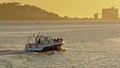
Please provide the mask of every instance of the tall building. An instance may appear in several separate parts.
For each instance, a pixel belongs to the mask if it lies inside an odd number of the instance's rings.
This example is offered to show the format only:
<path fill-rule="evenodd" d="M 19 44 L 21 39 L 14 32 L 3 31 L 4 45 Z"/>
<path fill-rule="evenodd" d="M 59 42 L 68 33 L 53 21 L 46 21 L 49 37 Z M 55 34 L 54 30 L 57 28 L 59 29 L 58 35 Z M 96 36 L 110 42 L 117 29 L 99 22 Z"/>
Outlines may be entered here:
<path fill-rule="evenodd" d="M 115 9 L 113 6 L 112 8 L 102 9 L 102 19 L 105 20 L 117 20 L 118 18 L 118 9 Z"/>
<path fill-rule="evenodd" d="M 94 20 L 98 20 L 98 13 L 95 13 L 94 16 Z"/>

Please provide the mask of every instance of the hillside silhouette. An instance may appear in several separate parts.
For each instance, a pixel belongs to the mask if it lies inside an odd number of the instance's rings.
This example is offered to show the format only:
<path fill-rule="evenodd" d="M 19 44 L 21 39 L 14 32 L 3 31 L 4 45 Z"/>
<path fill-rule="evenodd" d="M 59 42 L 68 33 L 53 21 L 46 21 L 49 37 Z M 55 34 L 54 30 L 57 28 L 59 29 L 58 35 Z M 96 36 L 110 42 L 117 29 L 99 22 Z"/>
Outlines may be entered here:
<path fill-rule="evenodd" d="M 39 8 L 35 6 L 33 6 L 26 4 L 23 5 L 23 4 L 16 2 L 12 2 L 14 3 L 4 3 L 0 4 L 0 20 L 6 21 L 7 19 L 7 21 L 12 20 L 57 20 L 68 19 L 65 17 L 61 17 L 57 14 L 50 12 L 47 11 L 43 9 Z"/>

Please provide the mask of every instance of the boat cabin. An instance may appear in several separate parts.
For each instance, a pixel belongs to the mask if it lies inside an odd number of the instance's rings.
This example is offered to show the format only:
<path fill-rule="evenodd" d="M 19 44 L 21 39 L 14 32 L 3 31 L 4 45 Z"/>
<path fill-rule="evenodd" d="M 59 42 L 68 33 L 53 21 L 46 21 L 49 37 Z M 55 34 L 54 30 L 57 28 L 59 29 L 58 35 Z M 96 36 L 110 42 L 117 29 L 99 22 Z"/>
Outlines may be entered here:
<path fill-rule="evenodd" d="M 29 36 L 28 39 L 28 43 L 35 44 L 46 44 L 51 42 L 51 40 L 50 36 L 39 35 L 37 36 Z"/>

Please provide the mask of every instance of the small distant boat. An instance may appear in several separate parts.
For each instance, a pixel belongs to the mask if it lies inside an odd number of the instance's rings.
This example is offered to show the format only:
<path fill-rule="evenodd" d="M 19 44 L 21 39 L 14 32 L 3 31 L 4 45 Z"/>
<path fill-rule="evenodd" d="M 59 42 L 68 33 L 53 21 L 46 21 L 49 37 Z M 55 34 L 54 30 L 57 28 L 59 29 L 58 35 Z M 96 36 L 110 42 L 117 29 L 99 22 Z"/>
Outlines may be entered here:
<path fill-rule="evenodd" d="M 29 36 L 28 39 L 27 44 L 25 44 L 25 52 L 41 52 L 54 51 L 52 50 L 58 51 L 62 49 L 62 46 L 64 43 L 63 39 L 61 38 L 54 39 L 49 36 L 42 35 L 38 34 L 38 35 Z"/>

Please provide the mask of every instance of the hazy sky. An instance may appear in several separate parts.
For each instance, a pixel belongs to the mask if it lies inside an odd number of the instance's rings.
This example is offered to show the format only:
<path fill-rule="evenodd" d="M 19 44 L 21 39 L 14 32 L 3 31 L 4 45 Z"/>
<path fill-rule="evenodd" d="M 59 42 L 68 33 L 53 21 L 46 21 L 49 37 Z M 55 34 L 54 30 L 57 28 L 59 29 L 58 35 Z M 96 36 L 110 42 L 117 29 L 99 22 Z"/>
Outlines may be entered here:
<path fill-rule="evenodd" d="M 106 8 L 115 7 L 120 9 L 120 0 L 0 0 L 0 2 L 17 2 L 33 5 L 35 5 L 48 11 L 51 11 L 60 15 L 63 16 L 68 15 L 66 16 L 75 17 L 93 17 L 93 14 L 97 12 L 100 12 L 101 14 L 101 9 L 104 8 Z"/>

